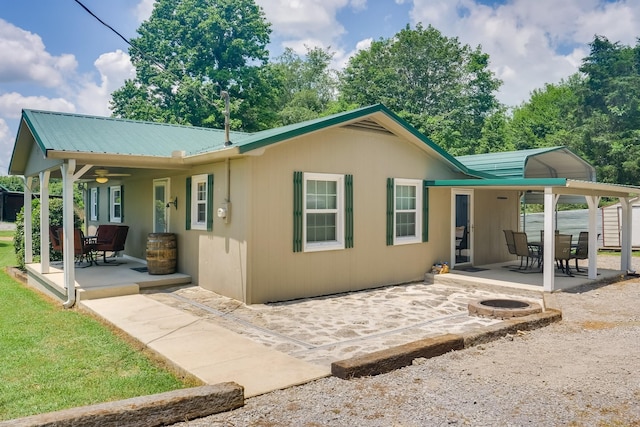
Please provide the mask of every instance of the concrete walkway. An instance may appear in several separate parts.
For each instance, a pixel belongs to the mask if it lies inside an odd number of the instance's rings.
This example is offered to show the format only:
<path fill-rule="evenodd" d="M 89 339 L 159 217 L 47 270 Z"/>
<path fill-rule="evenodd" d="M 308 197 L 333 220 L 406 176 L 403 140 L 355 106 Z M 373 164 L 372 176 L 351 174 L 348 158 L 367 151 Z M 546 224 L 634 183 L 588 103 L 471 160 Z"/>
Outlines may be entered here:
<path fill-rule="evenodd" d="M 209 384 L 233 381 L 245 387 L 245 397 L 250 397 L 274 390 L 304 383 L 330 374 L 330 368 L 315 365 L 274 350 L 217 325 L 207 320 L 168 306 L 143 295 L 129 295 L 81 302 L 82 306 L 104 319 L 163 356 L 171 362 Z"/>
<path fill-rule="evenodd" d="M 477 287 L 416 283 L 351 293 L 270 304 L 246 305 L 195 286 L 180 286 L 159 290 L 150 289 L 141 294 L 80 301 L 80 307 L 94 313 L 161 355 L 175 365 L 209 384 L 232 381 L 244 386 L 248 397 L 308 382 L 331 374 L 331 363 L 445 333 L 462 333 L 495 324 L 501 320 L 473 317 L 468 314 L 467 303 L 480 298 L 493 298 L 515 296 Z M 518 298 L 541 303 L 541 293 L 518 291 Z"/>

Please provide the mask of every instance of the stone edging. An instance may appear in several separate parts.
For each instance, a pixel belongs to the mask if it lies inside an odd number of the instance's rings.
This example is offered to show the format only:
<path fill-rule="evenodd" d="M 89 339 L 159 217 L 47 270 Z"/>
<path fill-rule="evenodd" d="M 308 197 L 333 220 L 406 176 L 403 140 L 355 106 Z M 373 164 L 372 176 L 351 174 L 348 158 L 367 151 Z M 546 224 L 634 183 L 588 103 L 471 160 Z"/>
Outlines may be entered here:
<path fill-rule="evenodd" d="M 509 319 L 476 332 L 461 334 L 446 334 L 421 340 L 357 357 L 331 363 L 332 375 L 344 379 L 381 374 L 410 365 L 417 358 L 429 358 L 439 356 L 450 351 L 459 350 L 495 340 L 510 334 L 515 334 L 520 331 L 537 329 L 562 320 L 562 313 L 553 294 L 544 293 L 545 312 Z"/>
<path fill-rule="evenodd" d="M 74 408 L 0 422 L 0 427 L 34 427 L 38 426 L 73 427 L 157 426 L 177 423 L 235 409 L 244 406 L 244 387 L 232 382 L 218 384 L 178 390 L 152 395 L 82 407 Z"/>

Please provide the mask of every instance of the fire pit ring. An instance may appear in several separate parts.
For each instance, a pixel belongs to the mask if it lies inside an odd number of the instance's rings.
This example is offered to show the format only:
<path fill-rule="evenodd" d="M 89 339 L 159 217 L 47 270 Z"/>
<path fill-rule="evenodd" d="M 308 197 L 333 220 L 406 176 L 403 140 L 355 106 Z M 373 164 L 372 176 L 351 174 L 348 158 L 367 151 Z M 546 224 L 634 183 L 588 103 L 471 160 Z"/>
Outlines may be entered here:
<path fill-rule="evenodd" d="M 469 314 L 481 317 L 488 317 L 500 319 L 525 316 L 542 312 L 542 307 L 536 303 L 510 299 L 486 299 L 470 302 L 468 305 Z"/>

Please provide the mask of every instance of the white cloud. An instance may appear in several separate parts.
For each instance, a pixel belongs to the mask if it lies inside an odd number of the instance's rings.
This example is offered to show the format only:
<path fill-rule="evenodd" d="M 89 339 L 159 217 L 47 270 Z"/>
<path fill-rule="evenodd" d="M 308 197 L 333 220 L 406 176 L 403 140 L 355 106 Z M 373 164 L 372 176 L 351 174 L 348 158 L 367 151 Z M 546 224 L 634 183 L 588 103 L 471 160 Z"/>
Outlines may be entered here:
<path fill-rule="evenodd" d="M 474 0 L 441 1 L 435 0 L 413 0 L 412 23 L 422 22 L 425 26 L 430 24 L 449 37 L 458 36 L 461 42 L 473 46 L 481 45 L 483 51 L 490 54 L 491 68 L 504 83 L 499 96 L 500 100 L 508 105 L 516 105 L 526 100 L 533 89 L 543 87 L 545 83 L 555 83 L 578 71 L 582 58 L 588 54 L 588 44 L 596 34 L 604 35 L 612 41 L 620 41 L 626 44 L 633 44 L 640 21 L 638 0 L 621 1 L 612 3 L 596 0 L 539 0 L 535 2 L 527 0 L 509 0 L 502 4 L 491 6 L 484 5 Z"/>
<path fill-rule="evenodd" d="M 136 7 L 135 11 L 136 13 L 136 17 L 140 23 L 148 19 L 151 15 L 154 6 L 155 0 L 141 0 Z"/>
<path fill-rule="evenodd" d="M 21 109 L 27 109 L 48 110 L 66 112 L 75 112 L 75 108 L 74 104 L 63 98 L 48 98 L 44 96 L 24 96 L 15 92 L 0 94 L 0 115 L 5 118 L 14 119 L 21 117 Z"/>
<path fill-rule="evenodd" d="M 267 20 L 272 24 L 273 37 L 282 41 L 283 45 L 291 48 L 300 54 L 307 53 L 304 44 L 305 40 L 310 47 L 317 46 L 339 46 L 341 37 L 347 32 L 344 27 L 337 19 L 337 12 L 350 4 L 354 7 L 362 7 L 366 3 L 362 1 L 336 0 L 257 0 L 256 2 L 264 9 Z"/>
<path fill-rule="evenodd" d="M 34 83 L 46 87 L 55 87 L 63 84 L 65 75 L 74 72 L 77 66 L 77 61 L 73 55 L 65 54 L 58 56 L 53 56 L 47 52 L 44 44 L 40 36 L 21 29 L 1 19 L 0 20 L 0 69 L 0 83 L 15 83 L 19 82 Z"/>
<path fill-rule="evenodd" d="M 100 83 L 98 84 L 91 80 L 85 81 L 77 95 L 76 100 L 80 112 L 89 114 L 110 116 L 109 103 L 113 91 L 123 86 L 126 79 L 131 79 L 135 78 L 135 69 L 130 60 L 129 55 L 120 50 L 103 54 L 93 63 L 100 74 Z"/>
<path fill-rule="evenodd" d="M 9 154 L 5 156 L 0 156 L 0 175 L 6 175 L 8 172 L 8 168 L 11 156 L 13 145 L 13 138 L 11 134 L 8 126 L 6 122 L 0 117 L 0 152 Z"/>

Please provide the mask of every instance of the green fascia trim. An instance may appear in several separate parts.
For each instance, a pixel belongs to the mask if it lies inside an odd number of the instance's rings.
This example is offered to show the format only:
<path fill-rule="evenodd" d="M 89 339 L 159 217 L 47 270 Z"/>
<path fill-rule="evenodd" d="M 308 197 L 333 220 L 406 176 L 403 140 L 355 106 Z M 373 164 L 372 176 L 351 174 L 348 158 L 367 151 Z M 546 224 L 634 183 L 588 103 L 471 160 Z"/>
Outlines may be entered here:
<path fill-rule="evenodd" d="M 245 153 L 249 151 L 261 148 L 279 142 L 309 133 L 320 130 L 362 117 L 377 112 L 384 111 L 388 111 L 385 107 L 380 104 L 374 105 L 311 120 L 299 123 L 259 132 L 237 142 L 240 153 Z"/>
<path fill-rule="evenodd" d="M 22 110 L 22 116 L 34 139 L 39 147 L 42 151 L 45 157 L 48 149 L 45 145 L 41 137 L 38 133 L 32 121 L 28 110 Z"/>
<path fill-rule="evenodd" d="M 481 187 L 504 186 L 523 186 L 521 187 L 534 186 L 538 187 L 541 186 L 566 186 L 567 180 L 566 178 L 522 178 L 518 179 L 499 178 L 495 179 L 471 180 L 460 179 L 456 180 L 429 180 L 425 181 L 425 185 L 431 187 Z"/>
<path fill-rule="evenodd" d="M 406 121 L 394 113 L 382 104 L 376 104 L 369 106 L 316 119 L 256 133 L 237 142 L 240 154 L 289 139 L 337 125 L 375 113 L 381 112 L 391 118 L 426 145 L 431 148 L 462 172 L 468 175 L 480 178 L 497 178 L 493 175 L 469 169 L 419 131 Z"/>

